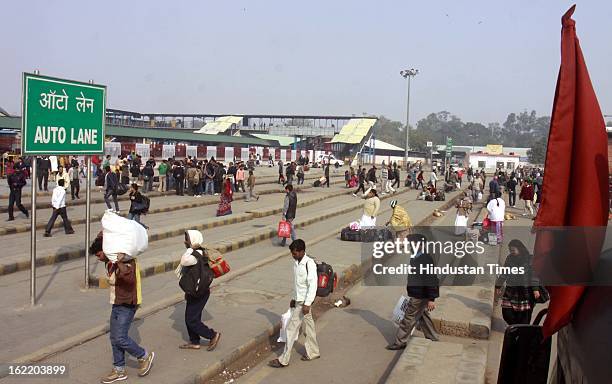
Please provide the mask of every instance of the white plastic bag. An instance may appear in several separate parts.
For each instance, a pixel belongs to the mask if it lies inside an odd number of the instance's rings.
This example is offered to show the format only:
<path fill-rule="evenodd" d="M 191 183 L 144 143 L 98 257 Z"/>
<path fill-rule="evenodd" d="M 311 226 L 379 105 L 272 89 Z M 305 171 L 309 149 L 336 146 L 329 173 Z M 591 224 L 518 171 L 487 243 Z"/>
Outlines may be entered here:
<path fill-rule="evenodd" d="M 455 221 L 455 235 L 460 235 L 464 234 L 467 228 L 468 217 L 466 216 L 461 215 L 457 215 Z"/>
<path fill-rule="evenodd" d="M 405 312 L 408 306 L 410 298 L 404 295 L 402 295 L 396 304 L 392 314 L 392 319 L 395 324 L 399 324 L 403 319 L 405 314 Z"/>
<path fill-rule="evenodd" d="M 478 192 L 477 198 L 477 202 L 478 201 L 482 200 L 483 196 L 482 192 Z"/>
<path fill-rule="evenodd" d="M 281 325 L 280 334 L 277 340 L 277 342 L 281 343 L 286 343 L 287 341 L 287 334 L 286 332 L 287 326 L 291 317 L 291 309 L 288 309 L 281 317 Z"/>
<path fill-rule="evenodd" d="M 129 220 L 114 213 L 107 211 L 103 216 L 101 222 L 103 229 L 103 252 L 111 262 L 116 262 L 119 253 L 123 253 L 132 258 L 145 251 L 148 246 L 148 234 L 146 229 L 140 224 L 133 220 Z"/>

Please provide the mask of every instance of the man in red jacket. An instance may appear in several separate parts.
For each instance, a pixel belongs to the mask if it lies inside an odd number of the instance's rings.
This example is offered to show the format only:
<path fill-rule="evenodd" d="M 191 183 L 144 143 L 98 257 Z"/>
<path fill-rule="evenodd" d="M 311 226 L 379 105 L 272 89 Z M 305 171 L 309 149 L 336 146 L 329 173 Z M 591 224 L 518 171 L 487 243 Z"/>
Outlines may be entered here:
<path fill-rule="evenodd" d="M 530 181 L 523 181 L 519 198 L 524 200 L 524 213 L 521 215 L 526 216 L 528 212 L 532 216 L 534 215 L 532 202 L 534 195 L 534 190 L 533 186 Z"/>

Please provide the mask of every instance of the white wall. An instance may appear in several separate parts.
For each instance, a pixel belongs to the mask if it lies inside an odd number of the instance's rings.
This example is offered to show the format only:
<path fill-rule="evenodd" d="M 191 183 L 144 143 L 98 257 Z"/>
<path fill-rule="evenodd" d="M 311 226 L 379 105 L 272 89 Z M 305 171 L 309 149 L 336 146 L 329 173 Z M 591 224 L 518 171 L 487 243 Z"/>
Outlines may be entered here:
<path fill-rule="evenodd" d="M 520 162 L 519 157 L 503 155 L 494 156 L 488 155 L 489 156 L 484 155 L 472 154 L 469 158 L 469 165 L 475 169 L 481 169 L 483 166 L 479 166 L 479 162 L 485 162 L 485 170 L 489 171 L 493 171 L 497 169 L 497 162 L 504 162 L 504 169 L 510 171 L 518 167 Z M 513 166 L 509 168 L 507 167 L 508 163 L 512 163 Z"/>

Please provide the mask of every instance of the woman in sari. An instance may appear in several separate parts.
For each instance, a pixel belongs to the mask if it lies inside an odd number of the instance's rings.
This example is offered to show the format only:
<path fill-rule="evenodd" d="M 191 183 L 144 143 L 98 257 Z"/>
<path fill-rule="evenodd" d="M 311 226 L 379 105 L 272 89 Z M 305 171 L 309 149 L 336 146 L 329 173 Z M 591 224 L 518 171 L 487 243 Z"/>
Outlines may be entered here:
<path fill-rule="evenodd" d="M 231 186 L 231 182 L 229 178 L 225 178 L 225 179 L 222 185 L 221 197 L 216 216 L 222 216 L 232 214 L 231 202 L 233 201 Z"/>

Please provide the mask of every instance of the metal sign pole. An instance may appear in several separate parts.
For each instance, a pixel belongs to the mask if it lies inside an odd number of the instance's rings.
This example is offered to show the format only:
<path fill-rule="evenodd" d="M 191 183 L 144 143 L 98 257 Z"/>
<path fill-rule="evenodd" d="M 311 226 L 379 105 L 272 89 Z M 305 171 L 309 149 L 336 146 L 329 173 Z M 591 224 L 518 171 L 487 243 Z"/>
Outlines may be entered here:
<path fill-rule="evenodd" d="M 89 288 L 89 273 L 90 269 L 89 258 L 90 256 L 89 251 L 89 247 L 91 235 L 90 231 L 91 211 L 90 213 L 91 191 L 91 181 L 92 177 L 91 172 L 91 154 L 86 157 L 85 163 L 87 168 L 86 173 L 86 212 L 85 235 L 85 271 L 84 288 L 87 289 Z"/>
<path fill-rule="evenodd" d="M 30 285 L 30 295 L 31 305 L 35 306 L 37 301 L 36 292 L 36 202 L 37 162 L 37 157 L 33 156 L 31 167 L 32 168 L 31 179 L 32 186 L 31 187 L 31 251 L 31 262 Z"/>
<path fill-rule="evenodd" d="M 91 220 L 91 206 L 90 208 L 91 200 L 91 155 L 87 155 L 85 161 L 87 169 L 86 174 L 86 211 L 85 234 L 85 269 L 84 288 L 86 291 L 89 287 L 90 260 L 89 248 L 91 236 L 91 230 L 90 226 Z M 93 80 L 89 80 L 89 84 L 93 84 Z"/>

